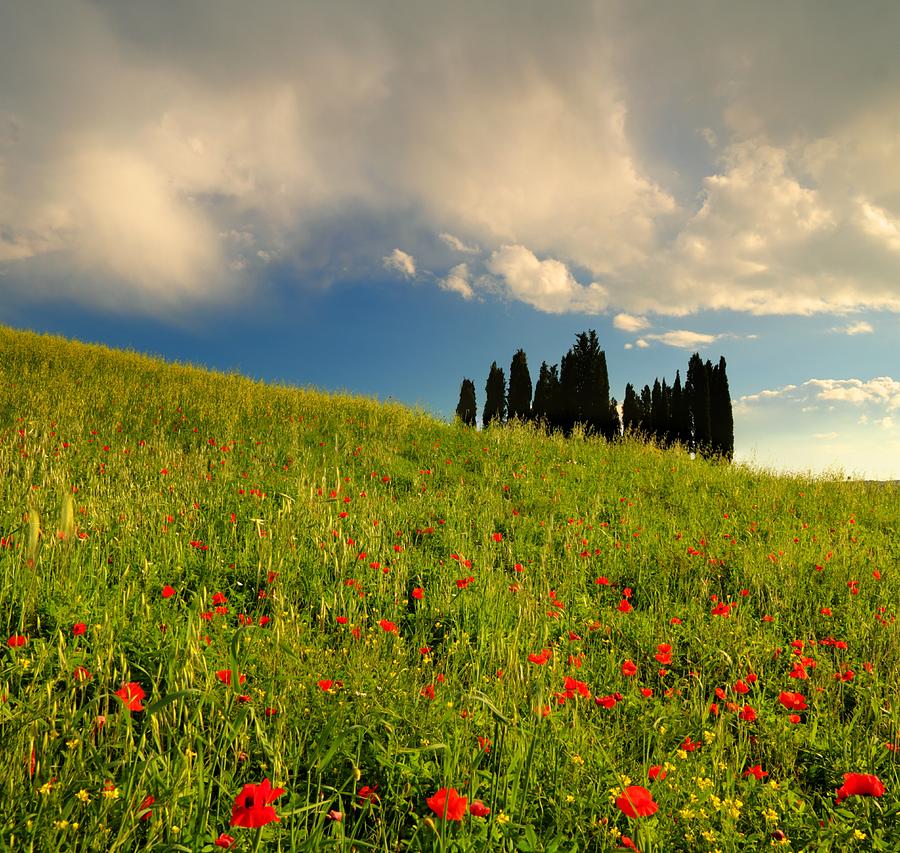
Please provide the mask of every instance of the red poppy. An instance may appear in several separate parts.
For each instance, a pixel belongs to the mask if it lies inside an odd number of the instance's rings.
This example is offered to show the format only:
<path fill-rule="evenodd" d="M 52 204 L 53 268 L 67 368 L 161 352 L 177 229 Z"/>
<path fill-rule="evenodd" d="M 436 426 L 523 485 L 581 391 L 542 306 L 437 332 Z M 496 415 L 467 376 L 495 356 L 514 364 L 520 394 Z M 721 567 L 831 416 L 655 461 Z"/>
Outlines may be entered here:
<path fill-rule="evenodd" d="M 223 832 L 219 836 L 214 843 L 217 847 L 224 849 L 229 849 L 235 845 L 235 838 Z"/>
<path fill-rule="evenodd" d="M 623 598 L 617 607 L 618 610 L 623 613 L 630 613 L 633 609 L 632 605 L 628 601 L 628 600 Z"/>
<path fill-rule="evenodd" d="M 92 673 L 85 667 L 81 665 L 77 665 L 73 671 L 73 678 L 79 682 L 84 682 L 92 679 Z"/>
<path fill-rule="evenodd" d="M 161 595 L 165 600 L 175 595 L 176 591 L 173 587 L 167 584 L 163 587 Z"/>
<path fill-rule="evenodd" d="M 270 823 L 281 821 L 271 803 L 283 794 L 285 789 L 271 787 L 270 781 L 266 777 L 261 784 L 246 784 L 236 798 L 233 807 L 230 826 L 237 827 L 258 828 Z"/>
<path fill-rule="evenodd" d="M 22 635 L 14 634 L 9 637 L 7 641 L 7 645 L 11 648 L 17 648 L 26 645 L 27 641 L 27 637 Z"/>
<path fill-rule="evenodd" d="M 76 623 L 73 625 L 72 632 L 73 636 L 79 636 L 85 634 L 86 630 L 86 623 Z"/>
<path fill-rule="evenodd" d="M 372 786 L 366 785 L 359 789 L 358 793 L 358 797 L 362 800 L 372 805 L 377 804 L 380 799 L 377 793 L 378 785 Z"/>
<path fill-rule="evenodd" d="M 428 684 L 420 691 L 420 695 L 432 701 L 435 697 L 435 689 L 433 684 Z"/>
<path fill-rule="evenodd" d="M 223 683 L 230 686 L 232 682 L 232 669 L 224 669 L 216 671 L 217 678 Z M 245 683 L 247 675 L 239 673 L 238 676 L 239 685 Z"/>
<path fill-rule="evenodd" d="M 328 679 L 324 679 L 317 682 L 320 689 L 324 692 L 328 692 L 331 688 L 335 681 Z"/>
<path fill-rule="evenodd" d="M 778 700 L 786 709 L 794 711 L 807 709 L 807 704 L 804 695 L 798 692 L 793 692 L 781 691 L 779 695 Z"/>
<path fill-rule="evenodd" d="M 152 815 L 152 811 L 151 806 L 155 803 L 155 799 L 152 795 L 148 795 L 142 802 L 139 808 L 139 819 L 143 821 L 147 821 L 151 819 Z"/>
<path fill-rule="evenodd" d="M 500 533 L 496 532 L 491 535 L 492 540 L 495 542 L 501 542 L 503 539 L 503 535 Z"/>
<path fill-rule="evenodd" d="M 529 654 L 528 659 L 531 663 L 538 665 L 545 665 L 549 660 L 552 653 L 550 649 L 545 648 L 538 654 L 535 653 Z"/>
<path fill-rule="evenodd" d="M 455 788 L 448 789 L 445 787 L 440 789 L 431 797 L 426 800 L 428 805 L 436 815 L 446 820 L 461 821 L 465 814 L 467 806 L 467 798 L 459 795 Z"/>
<path fill-rule="evenodd" d="M 490 815 L 491 810 L 481 800 L 474 800 L 469 807 L 469 813 L 476 817 L 486 817 Z"/>
<path fill-rule="evenodd" d="M 652 815 L 658 810 L 658 806 L 653 799 L 651 792 L 643 786 L 632 785 L 625 788 L 623 794 L 616 799 L 615 804 L 629 818 L 645 817 Z"/>
<path fill-rule="evenodd" d="M 616 694 L 603 696 L 596 696 L 594 700 L 596 704 L 607 709 L 613 708 L 618 700 Z"/>
<path fill-rule="evenodd" d="M 755 710 L 749 705 L 744 705 L 740 713 L 740 719 L 748 722 L 752 722 L 756 721 L 757 717 Z"/>
<path fill-rule="evenodd" d="M 130 682 L 125 684 L 115 693 L 124 703 L 126 708 L 130 711 L 143 711 L 143 706 L 140 701 L 146 697 L 146 693 L 139 683 Z"/>
<path fill-rule="evenodd" d="M 655 656 L 655 658 L 660 664 L 667 665 L 671 664 L 671 658 L 672 660 L 671 652 L 672 648 L 670 644 L 658 644 L 658 652 Z"/>
<path fill-rule="evenodd" d="M 762 769 L 761 764 L 756 764 L 746 769 L 743 774 L 743 777 L 746 778 L 752 775 L 758 780 L 762 780 L 768 773 Z"/>
<path fill-rule="evenodd" d="M 661 765 L 653 765 L 648 770 L 648 777 L 652 780 L 662 780 L 666 778 L 667 772 Z"/>
<path fill-rule="evenodd" d="M 212 602 L 213 605 L 223 605 L 227 603 L 227 597 L 221 592 L 217 592 L 213 595 Z"/>
<path fill-rule="evenodd" d="M 836 790 L 838 804 L 849 796 L 866 796 L 881 797 L 885 792 L 885 786 L 874 774 L 844 773 L 844 784 Z"/>
<path fill-rule="evenodd" d="M 424 597 L 424 589 L 420 587 L 415 587 L 411 592 L 411 597 L 417 600 L 422 600 Z"/>
<path fill-rule="evenodd" d="M 636 665 L 630 660 L 625 660 L 621 666 L 621 671 L 624 676 L 629 677 L 636 675 L 637 671 Z"/>

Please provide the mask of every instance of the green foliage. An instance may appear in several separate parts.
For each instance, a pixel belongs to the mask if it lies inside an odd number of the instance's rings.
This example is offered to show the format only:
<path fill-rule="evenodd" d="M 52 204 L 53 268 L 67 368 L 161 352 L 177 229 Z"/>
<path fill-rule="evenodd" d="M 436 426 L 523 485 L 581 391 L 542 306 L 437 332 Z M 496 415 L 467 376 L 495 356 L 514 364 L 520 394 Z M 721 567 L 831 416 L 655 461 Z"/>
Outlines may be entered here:
<path fill-rule="evenodd" d="M 212 850 L 220 832 L 236 837 L 236 850 L 574 851 L 614 849 L 626 835 L 646 851 L 900 849 L 900 786 L 896 684 L 900 683 L 898 489 L 831 478 L 780 477 L 630 440 L 566 440 L 526 423 L 480 432 L 375 401 L 282 387 L 0 328 L 0 490 L 0 810 L 0 850 Z M 266 779 L 286 791 L 273 805 L 282 821 L 254 830 L 228 826 L 241 786 Z M 440 788 L 450 788 L 490 809 L 490 816 L 443 822 L 426 803 Z M 614 802 L 628 783 L 648 786 L 660 808 L 652 817 L 628 819 Z M 846 772 L 876 774 L 887 790 L 882 798 L 851 797 L 835 806 L 835 791 Z M 131 681 L 145 689 L 144 710 L 129 712 L 115 692 Z M 808 705 L 794 724 L 778 700 L 781 691 L 801 691 Z M 760 780 L 744 773 L 757 764 L 769 775 Z M 665 779 L 647 779 L 653 766 L 665 769 Z"/>

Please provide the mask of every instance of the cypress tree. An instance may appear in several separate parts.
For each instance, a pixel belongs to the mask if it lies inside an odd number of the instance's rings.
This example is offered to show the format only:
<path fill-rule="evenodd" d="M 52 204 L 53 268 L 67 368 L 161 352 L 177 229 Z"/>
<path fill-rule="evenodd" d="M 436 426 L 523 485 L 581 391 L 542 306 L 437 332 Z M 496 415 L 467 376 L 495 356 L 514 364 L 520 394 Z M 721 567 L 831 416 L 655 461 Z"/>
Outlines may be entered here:
<path fill-rule="evenodd" d="M 682 444 L 686 449 L 690 445 L 690 415 L 680 377 L 680 372 L 676 370 L 676 377 L 672 388 L 671 405 L 671 429 L 672 441 Z"/>
<path fill-rule="evenodd" d="M 609 438 L 613 435 L 609 406 L 609 381 L 605 353 L 601 350 L 595 329 L 578 334 L 574 345 L 562 360 L 560 373 L 566 433 L 570 433 L 576 423 L 582 424 L 587 432 L 598 432 Z"/>
<path fill-rule="evenodd" d="M 710 409 L 711 431 L 711 449 L 714 454 L 730 461 L 733 457 L 734 443 L 733 416 L 728 381 L 726 371 L 726 363 L 724 357 L 720 357 L 719 363 L 714 367 L 708 362 L 710 369 Z"/>
<path fill-rule="evenodd" d="M 608 441 L 622 436 L 622 426 L 617 402 L 615 398 L 610 398 L 608 422 L 609 422 L 609 434 L 606 436 Z"/>
<path fill-rule="evenodd" d="M 508 404 L 508 419 L 517 418 L 524 421 L 530 419 L 532 402 L 532 382 L 529 371 L 525 352 L 520 348 L 515 354 L 511 363 L 509 377 Z"/>
<path fill-rule="evenodd" d="M 570 435 L 576 423 L 579 419 L 580 385 L 578 373 L 580 367 L 575 351 L 571 349 L 563 357 L 560 364 L 559 387 L 556 421 L 554 425 L 562 430 L 565 436 Z"/>
<path fill-rule="evenodd" d="M 689 361 L 685 392 L 687 397 L 692 429 L 691 449 L 695 452 L 705 455 L 710 452 L 711 444 L 710 390 L 709 385 L 711 366 L 708 361 L 710 370 L 703 362 L 698 352 L 694 353 Z"/>
<path fill-rule="evenodd" d="M 467 426 L 475 426 L 477 419 L 477 408 L 475 388 L 474 384 L 469 378 L 464 378 L 461 385 L 459 401 L 456 411 L 456 416 Z"/>
<path fill-rule="evenodd" d="M 649 385 L 645 385 L 642 390 L 640 399 L 641 411 L 640 430 L 646 438 L 652 435 L 652 393 Z"/>
<path fill-rule="evenodd" d="M 556 423 L 558 415 L 559 379 L 557 364 L 550 367 L 544 360 L 541 365 L 538 382 L 535 388 L 532 414 L 534 419 L 542 423 L 547 431 L 551 430 Z"/>
<path fill-rule="evenodd" d="M 486 399 L 482 419 L 483 426 L 486 427 L 494 422 L 503 423 L 506 413 L 506 385 L 504 371 L 493 361 L 486 385 Z"/>
<path fill-rule="evenodd" d="M 622 410 L 622 428 L 624 434 L 635 433 L 640 430 L 641 412 L 640 402 L 631 383 L 626 384 Z"/>
<path fill-rule="evenodd" d="M 656 442 L 661 445 L 663 445 L 666 425 L 666 418 L 662 387 L 658 378 L 656 378 L 651 393 L 651 418 L 652 429 L 651 433 Z"/>

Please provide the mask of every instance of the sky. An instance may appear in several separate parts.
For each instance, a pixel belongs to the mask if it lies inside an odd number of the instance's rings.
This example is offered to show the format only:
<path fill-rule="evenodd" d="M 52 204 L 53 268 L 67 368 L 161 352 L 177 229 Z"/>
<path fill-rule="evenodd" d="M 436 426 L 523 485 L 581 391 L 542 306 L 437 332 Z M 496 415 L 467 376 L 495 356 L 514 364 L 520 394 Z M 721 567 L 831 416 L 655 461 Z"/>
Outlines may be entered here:
<path fill-rule="evenodd" d="M 900 60 L 896 52 L 900 5 L 894 2 L 601 2 L 350 0 L 208 0 L 169 4 L 108 0 L 0 1 L 0 323 L 128 348 L 264 379 L 401 401 L 451 419 L 463 376 L 474 379 L 480 407 L 491 361 L 507 369 L 516 349 L 525 349 L 534 380 L 542 360 L 555 364 L 584 329 L 596 329 L 607 358 L 613 395 L 684 371 L 691 353 L 728 363 L 738 461 L 767 469 L 900 480 Z"/>

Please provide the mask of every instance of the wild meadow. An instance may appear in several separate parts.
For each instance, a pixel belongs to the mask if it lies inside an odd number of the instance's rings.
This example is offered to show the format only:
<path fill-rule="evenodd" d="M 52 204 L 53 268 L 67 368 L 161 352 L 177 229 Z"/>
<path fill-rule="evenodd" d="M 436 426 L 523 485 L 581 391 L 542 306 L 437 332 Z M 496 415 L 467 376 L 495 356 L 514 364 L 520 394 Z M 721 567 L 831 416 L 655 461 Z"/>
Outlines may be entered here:
<path fill-rule="evenodd" d="M 476 431 L 394 405 L 282 387 L 0 327 L 0 849 L 17 851 L 246 850 L 599 851 L 900 850 L 900 628 L 900 491 L 894 486 L 776 475 L 635 442 L 549 437 L 521 425 Z"/>

